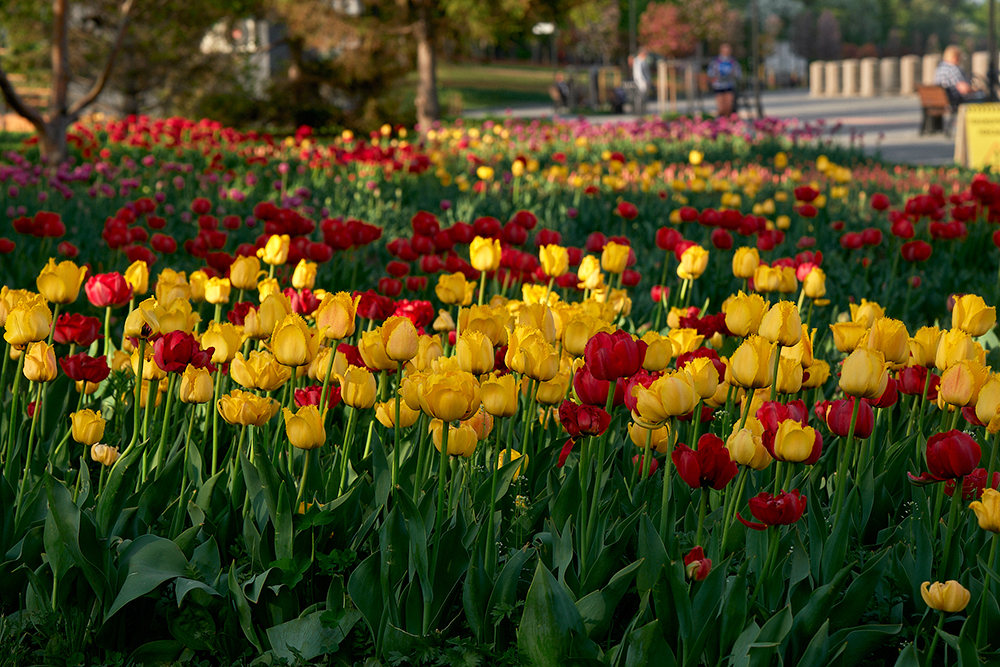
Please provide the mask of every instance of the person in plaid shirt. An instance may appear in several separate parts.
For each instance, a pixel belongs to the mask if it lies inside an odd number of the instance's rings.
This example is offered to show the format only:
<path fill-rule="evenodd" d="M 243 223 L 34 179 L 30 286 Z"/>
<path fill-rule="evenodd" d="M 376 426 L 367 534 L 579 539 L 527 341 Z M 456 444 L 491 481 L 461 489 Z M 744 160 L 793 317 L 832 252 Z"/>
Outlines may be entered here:
<path fill-rule="evenodd" d="M 985 93 L 974 88 L 969 79 L 957 64 L 961 61 L 962 51 L 956 46 L 949 46 L 944 51 L 942 58 L 934 73 L 934 82 L 945 89 L 954 107 L 962 103 L 984 101 Z"/>

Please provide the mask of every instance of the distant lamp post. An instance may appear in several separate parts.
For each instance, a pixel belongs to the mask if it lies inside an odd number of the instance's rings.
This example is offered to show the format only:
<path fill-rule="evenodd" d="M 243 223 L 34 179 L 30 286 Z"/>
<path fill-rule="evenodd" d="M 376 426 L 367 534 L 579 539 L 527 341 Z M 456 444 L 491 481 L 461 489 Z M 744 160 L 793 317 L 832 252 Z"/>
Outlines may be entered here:
<path fill-rule="evenodd" d="M 989 62 L 987 70 L 988 88 L 988 93 L 990 101 L 997 101 L 997 63 L 996 20 L 996 0 L 990 0 L 989 4 L 988 23 L 988 35 L 987 46 Z"/>
<path fill-rule="evenodd" d="M 537 36 L 552 35 L 551 46 L 551 57 L 553 68 L 558 71 L 558 62 L 557 43 L 556 43 L 558 31 L 554 22 L 538 22 L 532 28 L 532 33 Z"/>

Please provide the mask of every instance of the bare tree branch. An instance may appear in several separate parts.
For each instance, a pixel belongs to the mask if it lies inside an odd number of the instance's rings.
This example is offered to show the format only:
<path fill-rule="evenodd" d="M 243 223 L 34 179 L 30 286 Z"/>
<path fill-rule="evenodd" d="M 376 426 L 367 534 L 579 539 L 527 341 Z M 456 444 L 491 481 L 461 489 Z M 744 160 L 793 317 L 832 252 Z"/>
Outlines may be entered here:
<path fill-rule="evenodd" d="M 90 90 L 82 97 L 73 104 L 68 113 L 71 119 L 75 120 L 85 108 L 95 101 L 102 91 L 106 84 L 112 71 L 126 32 L 130 13 L 135 0 L 125 0 L 121 10 L 121 22 L 114 42 L 103 71 Z"/>
<path fill-rule="evenodd" d="M 18 94 L 1 66 L 0 68 L 0 90 L 9 107 L 18 114 L 33 124 L 40 132 L 44 130 L 45 122 L 40 112 L 24 102 Z"/>

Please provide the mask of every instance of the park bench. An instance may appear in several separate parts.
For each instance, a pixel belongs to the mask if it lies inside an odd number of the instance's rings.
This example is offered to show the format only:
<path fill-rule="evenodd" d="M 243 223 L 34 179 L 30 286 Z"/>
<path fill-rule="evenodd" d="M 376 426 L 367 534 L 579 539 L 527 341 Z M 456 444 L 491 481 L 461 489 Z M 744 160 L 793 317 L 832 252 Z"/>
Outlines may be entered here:
<path fill-rule="evenodd" d="M 933 86 L 917 85 L 917 90 L 922 112 L 922 119 L 919 131 L 920 135 L 937 132 L 946 132 L 945 116 L 950 114 L 953 118 L 955 111 L 945 89 L 940 86 Z"/>

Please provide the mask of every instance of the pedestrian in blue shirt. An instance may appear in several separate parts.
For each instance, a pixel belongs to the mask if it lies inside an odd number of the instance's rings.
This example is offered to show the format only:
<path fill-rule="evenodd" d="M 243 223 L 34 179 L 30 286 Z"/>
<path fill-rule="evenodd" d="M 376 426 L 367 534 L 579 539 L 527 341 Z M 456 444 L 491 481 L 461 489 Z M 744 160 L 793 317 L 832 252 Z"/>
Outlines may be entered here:
<path fill-rule="evenodd" d="M 735 109 L 735 98 L 742 75 L 740 64 L 732 57 L 732 50 L 729 44 L 724 43 L 720 47 L 719 55 L 709 64 L 708 75 L 712 88 L 715 94 L 717 105 L 717 112 L 719 117 L 731 115 Z"/>

